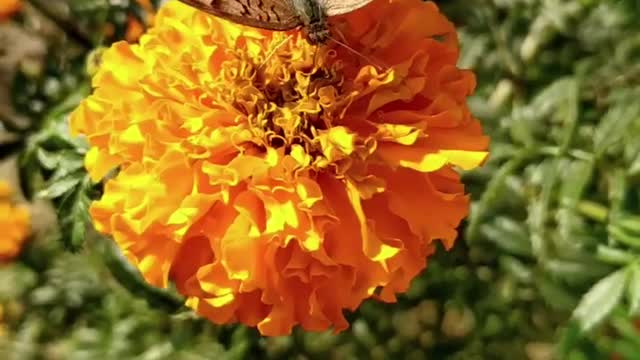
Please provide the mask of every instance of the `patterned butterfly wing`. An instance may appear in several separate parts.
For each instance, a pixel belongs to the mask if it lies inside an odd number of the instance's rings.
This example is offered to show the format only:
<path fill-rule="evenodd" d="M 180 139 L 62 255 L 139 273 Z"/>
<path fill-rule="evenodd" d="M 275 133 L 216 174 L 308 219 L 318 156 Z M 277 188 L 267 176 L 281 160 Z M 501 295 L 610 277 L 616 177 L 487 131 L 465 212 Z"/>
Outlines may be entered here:
<path fill-rule="evenodd" d="M 356 10 L 372 2 L 374 0 L 318 0 L 323 5 L 321 5 L 324 11 L 327 16 L 333 16 L 345 14 Z"/>
<path fill-rule="evenodd" d="M 253 27 L 270 30 L 281 31 L 289 30 L 298 27 L 302 25 L 301 20 L 289 0 L 179 0 L 182 2 L 206 12 L 233 22 Z"/>

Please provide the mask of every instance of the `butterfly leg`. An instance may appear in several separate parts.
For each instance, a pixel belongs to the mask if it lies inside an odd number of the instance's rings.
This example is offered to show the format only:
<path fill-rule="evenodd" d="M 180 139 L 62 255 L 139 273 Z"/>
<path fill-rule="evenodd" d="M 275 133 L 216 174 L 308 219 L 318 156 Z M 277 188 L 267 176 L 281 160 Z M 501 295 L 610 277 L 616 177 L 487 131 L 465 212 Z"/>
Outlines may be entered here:
<path fill-rule="evenodd" d="M 380 70 L 385 71 L 389 70 L 390 67 L 385 64 L 375 60 L 368 56 L 356 50 L 348 45 L 348 41 L 343 33 L 339 30 L 338 26 L 332 27 L 333 33 L 337 34 L 340 39 L 339 40 L 332 36 L 329 37 L 330 40 L 341 46 L 347 50 L 359 56 L 368 62 L 372 65 Z"/>
<path fill-rule="evenodd" d="M 266 56 L 263 61 L 258 68 L 258 70 L 265 66 L 268 61 L 275 55 L 277 51 L 289 41 L 292 39 L 292 35 L 289 35 L 285 38 L 274 47 Z"/>

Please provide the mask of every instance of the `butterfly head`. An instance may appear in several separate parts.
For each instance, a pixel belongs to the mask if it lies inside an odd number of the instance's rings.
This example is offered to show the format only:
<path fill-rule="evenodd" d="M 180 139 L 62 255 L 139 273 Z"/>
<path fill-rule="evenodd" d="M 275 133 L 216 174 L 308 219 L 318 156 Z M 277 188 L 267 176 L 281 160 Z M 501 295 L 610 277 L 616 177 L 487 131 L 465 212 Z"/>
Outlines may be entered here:
<path fill-rule="evenodd" d="M 307 41 L 312 45 L 318 45 L 324 44 L 331 38 L 331 34 L 326 22 L 321 21 L 319 22 L 315 22 L 308 25 L 305 27 Z"/>

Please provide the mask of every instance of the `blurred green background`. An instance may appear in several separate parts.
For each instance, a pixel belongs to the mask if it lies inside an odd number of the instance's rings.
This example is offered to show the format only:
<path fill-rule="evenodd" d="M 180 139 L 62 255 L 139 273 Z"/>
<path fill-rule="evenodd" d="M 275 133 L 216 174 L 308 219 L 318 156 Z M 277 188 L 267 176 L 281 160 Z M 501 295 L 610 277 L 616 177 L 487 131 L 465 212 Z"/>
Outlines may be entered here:
<path fill-rule="evenodd" d="M 443 0 L 436 3 L 458 27 L 463 50 L 459 65 L 476 71 L 479 87 L 469 103 L 492 140 L 490 162 L 481 170 L 465 174 L 465 182 L 473 197 L 472 215 L 463 225 L 463 235 L 452 252 L 439 251 L 398 304 L 366 303 L 350 317 L 352 328 L 339 335 L 296 332 L 290 337 L 261 338 L 255 330 L 240 326 L 215 326 L 176 306 L 176 295 L 145 287 L 133 269 L 126 264 L 109 242 L 86 230 L 88 204 L 101 190 L 87 179 L 81 164 L 86 145 L 67 135 L 67 115 L 89 91 L 87 70 L 96 65 L 92 49 L 126 37 L 135 38 L 149 17 L 141 3 L 125 0 L 24 0 L 22 11 L 0 23 L 0 174 L 18 182 L 34 213 L 36 234 L 19 259 L 0 268 L 0 302 L 4 308 L 0 337 L 0 359 L 29 360 L 131 359 L 142 360 L 175 359 L 529 359 L 640 359 L 640 331 L 634 323 L 640 307 L 640 0 Z"/>

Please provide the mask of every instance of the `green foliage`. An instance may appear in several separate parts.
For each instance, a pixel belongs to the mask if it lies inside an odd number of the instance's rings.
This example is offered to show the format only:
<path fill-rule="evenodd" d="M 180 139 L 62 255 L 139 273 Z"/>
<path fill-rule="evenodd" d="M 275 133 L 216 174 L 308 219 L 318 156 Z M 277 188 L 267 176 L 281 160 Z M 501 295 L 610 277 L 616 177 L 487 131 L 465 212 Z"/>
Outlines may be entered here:
<path fill-rule="evenodd" d="M 66 126 L 69 111 L 88 93 L 87 78 L 79 65 L 88 52 L 84 49 L 76 59 L 52 48 L 46 72 L 19 72 L 14 82 L 14 107 L 34 120 L 28 128 L 8 128 L 24 139 L 20 153 L 23 188 L 29 195 L 51 199 L 56 207 L 64 246 L 79 252 L 71 255 L 54 245 L 33 245 L 18 263 L 0 270 L 0 284 L 14 284 L 18 287 L 0 286 L 0 302 L 5 303 L 8 334 L 0 343 L 0 358 L 15 359 L 243 359 L 247 358 L 298 359 L 406 358 L 411 359 L 605 359 L 615 352 L 627 360 L 639 357 L 640 341 L 633 319 L 640 313 L 640 51 L 640 7 L 635 0 L 600 1 L 522 0 L 443 0 L 438 3 L 458 26 L 463 49 L 460 66 L 473 68 L 478 78 L 478 90 L 469 103 L 492 139 L 491 156 L 484 169 L 465 174 L 465 182 L 475 201 L 461 238 L 452 252 L 440 251 L 398 304 L 364 303 L 356 313 L 348 315 L 353 327 L 341 334 L 295 332 L 291 337 L 261 338 L 254 331 L 241 326 L 216 327 L 175 305 L 181 301 L 174 293 L 144 286 L 138 274 L 100 238 L 88 229 L 87 207 L 100 193 L 100 186 L 91 183 L 81 165 L 87 148 L 82 139 L 69 136 Z M 77 29 L 97 46 L 104 34 L 98 31 L 107 21 L 116 25 L 113 41 L 124 33 L 123 14 L 140 12 L 131 2 L 70 1 L 72 13 L 81 19 Z"/>
<path fill-rule="evenodd" d="M 74 137 L 69 133 L 68 124 L 68 115 L 88 93 L 88 86 L 84 85 L 74 91 L 64 100 L 45 114 L 38 130 L 29 136 L 20 158 L 20 165 L 22 172 L 22 180 L 27 195 L 33 195 L 40 198 L 52 200 L 57 207 L 61 232 L 60 237 L 68 249 L 76 251 L 81 248 L 86 237 L 86 229 L 90 221 L 88 209 L 92 199 L 96 197 L 97 190 L 90 180 L 84 168 L 84 156 L 88 147 L 81 138 Z"/>

